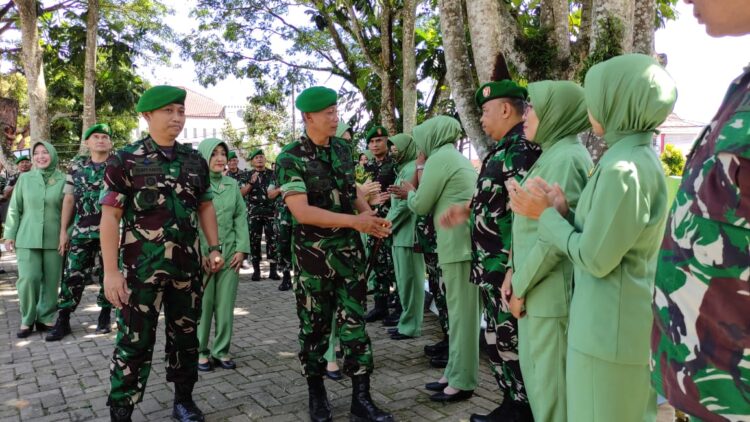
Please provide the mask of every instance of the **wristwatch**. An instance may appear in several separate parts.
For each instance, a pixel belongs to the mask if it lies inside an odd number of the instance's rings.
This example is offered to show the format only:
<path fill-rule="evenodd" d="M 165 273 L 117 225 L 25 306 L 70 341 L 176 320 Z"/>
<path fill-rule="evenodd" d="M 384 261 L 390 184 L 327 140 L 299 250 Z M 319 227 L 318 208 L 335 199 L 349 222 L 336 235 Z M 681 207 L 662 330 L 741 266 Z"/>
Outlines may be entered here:
<path fill-rule="evenodd" d="M 215 251 L 222 253 L 222 246 L 221 244 L 217 244 L 217 245 L 210 246 L 208 247 L 208 251 L 209 253 Z"/>

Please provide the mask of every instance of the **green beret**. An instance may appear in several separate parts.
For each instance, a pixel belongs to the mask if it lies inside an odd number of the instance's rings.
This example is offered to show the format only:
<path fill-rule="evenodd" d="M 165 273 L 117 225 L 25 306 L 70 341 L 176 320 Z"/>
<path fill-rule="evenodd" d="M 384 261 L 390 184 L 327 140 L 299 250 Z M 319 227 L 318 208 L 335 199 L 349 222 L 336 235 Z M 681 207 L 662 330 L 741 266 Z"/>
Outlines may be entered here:
<path fill-rule="evenodd" d="M 337 93 L 332 89 L 320 86 L 315 86 L 306 89 L 297 96 L 295 103 L 296 108 L 302 112 L 318 112 L 336 104 L 337 102 Z"/>
<path fill-rule="evenodd" d="M 264 155 L 264 151 L 261 149 L 257 149 L 251 153 L 249 157 L 250 161 L 251 160 L 257 156 L 260 155 Z"/>
<path fill-rule="evenodd" d="M 22 156 L 21 156 L 17 158 L 16 157 L 15 164 L 19 164 L 22 161 L 26 160 L 30 161 L 30 157 L 26 155 Z"/>
<path fill-rule="evenodd" d="M 370 139 L 374 137 L 388 137 L 389 135 L 387 129 L 382 126 L 378 125 L 374 125 L 367 133 L 366 136 L 366 140 L 369 144 Z"/>
<path fill-rule="evenodd" d="M 184 105 L 187 92 L 183 89 L 177 87 L 165 85 L 159 85 L 151 88 L 145 91 L 139 100 L 136 107 L 136 112 L 147 112 L 159 109 L 168 105 L 176 103 Z"/>
<path fill-rule="evenodd" d="M 498 98 L 516 98 L 526 100 L 528 96 L 526 88 L 520 86 L 512 80 L 503 80 L 501 81 L 497 81 L 489 82 L 481 86 L 475 93 L 475 101 L 478 107 L 480 107 L 485 103 L 490 100 Z"/>
<path fill-rule="evenodd" d="M 94 125 L 93 125 L 87 129 L 84 133 L 84 140 L 87 140 L 92 134 L 97 133 L 106 134 L 111 137 L 111 129 L 108 124 L 104 123 L 99 123 Z"/>
<path fill-rule="evenodd" d="M 229 160 L 237 158 L 237 155 L 235 151 L 229 151 L 227 160 L 228 159 Z"/>

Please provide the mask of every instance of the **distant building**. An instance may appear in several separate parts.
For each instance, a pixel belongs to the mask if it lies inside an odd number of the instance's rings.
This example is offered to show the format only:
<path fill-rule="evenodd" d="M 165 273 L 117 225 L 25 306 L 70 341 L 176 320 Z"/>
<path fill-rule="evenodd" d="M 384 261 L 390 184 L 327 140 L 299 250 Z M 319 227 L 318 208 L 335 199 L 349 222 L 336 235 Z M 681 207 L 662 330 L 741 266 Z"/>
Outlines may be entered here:
<path fill-rule="evenodd" d="M 658 127 L 659 133 L 654 138 L 653 148 L 659 153 L 663 152 L 666 144 L 671 144 L 678 148 L 685 157 L 690 151 L 691 147 L 706 125 L 702 123 L 683 119 L 672 112 L 662 125 Z"/>

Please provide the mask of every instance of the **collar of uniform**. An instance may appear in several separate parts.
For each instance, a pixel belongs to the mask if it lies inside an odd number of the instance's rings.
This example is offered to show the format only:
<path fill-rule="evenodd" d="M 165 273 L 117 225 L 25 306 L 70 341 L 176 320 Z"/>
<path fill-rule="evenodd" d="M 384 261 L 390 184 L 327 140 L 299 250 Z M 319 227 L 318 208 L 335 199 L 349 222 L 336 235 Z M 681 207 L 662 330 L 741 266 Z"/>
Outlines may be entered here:
<path fill-rule="evenodd" d="M 523 122 L 519 122 L 519 123 L 510 129 L 503 138 L 496 143 L 491 149 L 486 156 L 483 162 L 487 161 L 499 151 L 507 147 L 515 138 L 519 138 L 525 140 L 523 129 Z"/>
<path fill-rule="evenodd" d="M 170 161 L 176 158 L 176 154 L 188 154 L 192 152 L 192 148 L 188 146 L 175 141 L 173 147 L 173 152 L 172 157 L 167 156 L 164 151 L 156 142 L 150 135 L 143 140 L 144 145 L 144 149 L 146 153 L 152 153 L 156 152 L 160 153 L 163 157 Z"/>

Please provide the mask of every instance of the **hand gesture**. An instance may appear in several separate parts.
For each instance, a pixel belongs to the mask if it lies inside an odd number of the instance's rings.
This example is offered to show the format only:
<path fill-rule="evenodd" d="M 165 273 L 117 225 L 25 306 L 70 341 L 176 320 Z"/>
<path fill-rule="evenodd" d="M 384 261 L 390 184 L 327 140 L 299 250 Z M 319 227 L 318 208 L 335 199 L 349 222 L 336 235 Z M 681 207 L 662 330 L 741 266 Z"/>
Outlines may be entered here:
<path fill-rule="evenodd" d="M 390 228 L 392 224 L 389 220 L 377 217 L 375 211 L 366 211 L 355 216 L 355 220 L 353 226 L 354 229 L 362 233 L 381 238 L 387 237 L 391 232 Z"/>
<path fill-rule="evenodd" d="M 214 250 L 210 252 L 209 257 L 209 270 L 211 273 L 215 273 L 221 270 L 224 264 L 224 260 L 220 252 Z"/>
<path fill-rule="evenodd" d="M 115 308 L 122 309 L 128 303 L 131 291 L 127 286 L 126 280 L 120 271 L 114 273 L 104 274 L 104 289 L 106 298 Z"/>
<path fill-rule="evenodd" d="M 254 174 L 251 177 L 250 182 L 251 184 L 255 184 L 257 182 L 259 175 L 259 174 L 257 171 L 252 173 Z"/>
<path fill-rule="evenodd" d="M 241 252 L 236 252 L 232 257 L 232 258 L 229 264 L 229 267 L 235 270 L 235 272 L 239 273 L 240 269 L 241 269 L 243 260 L 244 260 L 245 254 Z"/>
<path fill-rule="evenodd" d="M 470 211 L 469 208 L 462 204 L 454 204 L 440 216 L 439 222 L 442 228 L 451 228 L 456 226 L 462 224 L 467 221 L 470 215 Z"/>
<path fill-rule="evenodd" d="M 69 237 L 67 231 L 68 230 L 61 230 L 59 237 L 58 252 L 60 256 L 64 256 L 69 247 Z"/>
<path fill-rule="evenodd" d="M 505 305 L 506 309 L 510 309 L 510 301 L 512 294 L 512 277 L 513 271 L 510 265 L 507 269 L 501 288 L 501 299 L 503 304 Z"/>
<path fill-rule="evenodd" d="M 5 245 L 6 251 L 11 252 L 15 251 L 15 241 L 11 239 L 6 239 L 4 243 Z"/>
<path fill-rule="evenodd" d="M 535 220 L 537 220 L 543 211 L 553 205 L 545 190 L 546 182 L 540 179 L 533 183 L 533 179 L 527 182 L 527 189 L 524 189 L 514 178 L 505 183 L 510 199 L 510 206 L 514 213 Z"/>

